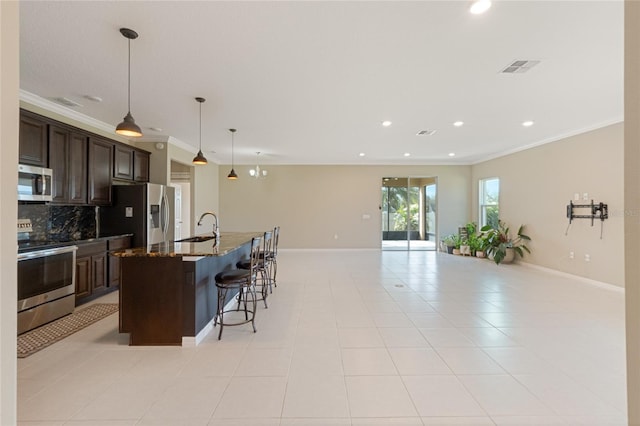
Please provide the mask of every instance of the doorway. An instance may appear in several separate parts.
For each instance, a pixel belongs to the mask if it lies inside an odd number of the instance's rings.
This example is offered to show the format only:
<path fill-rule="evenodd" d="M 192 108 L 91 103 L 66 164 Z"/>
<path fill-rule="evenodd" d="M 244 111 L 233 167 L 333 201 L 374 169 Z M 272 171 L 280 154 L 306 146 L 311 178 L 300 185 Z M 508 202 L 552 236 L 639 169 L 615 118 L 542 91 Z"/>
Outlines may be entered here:
<path fill-rule="evenodd" d="M 175 188 L 175 228 L 174 233 L 176 241 L 183 237 L 193 235 L 191 220 L 191 187 L 193 167 L 173 161 L 171 163 L 171 180 L 169 185 Z"/>
<path fill-rule="evenodd" d="M 381 206 L 382 221 L 381 249 L 386 250 L 437 250 L 437 177 L 383 177 L 381 187 Z"/>

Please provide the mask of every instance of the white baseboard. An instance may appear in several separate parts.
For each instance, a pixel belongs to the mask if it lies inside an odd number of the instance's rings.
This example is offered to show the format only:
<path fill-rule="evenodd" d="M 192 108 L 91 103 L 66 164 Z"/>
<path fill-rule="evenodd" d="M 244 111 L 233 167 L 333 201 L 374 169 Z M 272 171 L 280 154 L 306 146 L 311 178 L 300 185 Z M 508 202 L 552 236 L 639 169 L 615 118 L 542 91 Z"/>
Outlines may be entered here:
<path fill-rule="evenodd" d="M 560 271 L 550 268 L 526 262 L 519 261 L 518 264 L 527 267 L 534 269 L 540 270 L 551 273 L 557 275 L 581 281 L 588 284 L 608 290 L 620 293 L 624 293 L 625 291 L 624 287 L 622 287 L 608 283 L 595 280 L 584 277 L 577 275 L 564 272 Z"/>
<path fill-rule="evenodd" d="M 214 318 L 194 337 L 188 336 L 182 336 L 182 347 L 194 347 L 201 343 L 205 338 L 214 328 Z M 224 309 L 225 311 L 230 309 L 233 305 L 235 301 L 235 298 L 233 298 L 225 305 Z"/>

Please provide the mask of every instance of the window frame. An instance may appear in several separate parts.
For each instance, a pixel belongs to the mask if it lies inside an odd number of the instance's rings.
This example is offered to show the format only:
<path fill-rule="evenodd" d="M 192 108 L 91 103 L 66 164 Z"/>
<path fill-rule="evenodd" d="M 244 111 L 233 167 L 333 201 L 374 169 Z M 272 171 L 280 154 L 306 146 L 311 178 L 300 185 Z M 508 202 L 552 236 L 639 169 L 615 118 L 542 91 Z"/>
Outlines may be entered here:
<path fill-rule="evenodd" d="M 487 212 L 487 208 L 495 206 L 498 213 L 498 218 L 499 220 L 500 204 L 500 178 L 497 176 L 479 179 L 478 194 L 478 217 L 479 229 L 489 224 L 487 220 L 488 215 Z M 487 183 L 492 181 L 497 181 L 498 190 L 497 193 L 497 200 L 494 202 L 487 201 Z M 493 226 L 497 226 L 496 222 Z"/>

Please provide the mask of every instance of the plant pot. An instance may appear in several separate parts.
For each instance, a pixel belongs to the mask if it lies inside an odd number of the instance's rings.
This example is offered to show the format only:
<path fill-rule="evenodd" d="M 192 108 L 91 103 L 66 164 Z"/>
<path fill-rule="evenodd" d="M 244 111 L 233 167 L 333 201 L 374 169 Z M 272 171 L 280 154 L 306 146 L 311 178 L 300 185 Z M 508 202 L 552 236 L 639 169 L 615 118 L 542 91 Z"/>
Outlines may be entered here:
<path fill-rule="evenodd" d="M 476 257 L 481 258 L 485 258 L 486 256 L 484 251 L 476 251 Z"/>
<path fill-rule="evenodd" d="M 503 263 L 508 264 L 513 262 L 515 258 L 515 250 L 512 248 L 508 248 L 507 247 L 505 256 L 502 260 L 501 263 Z"/>
<path fill-rule="evenodd" d="M 453 254 L 454 246 L 447 246 L 447 253 L 449 254 Z"/>
<path fill-rule="evenodd" d="M 471 249 L 469 245 L 461 245 L 460 248 L 460 254 L 462 255 L 466 255 L 470 256 L 471 254 Z"/>
<path fill-rule="evenodd" d="M 460 255 L 461 253 L 460 249 L 458 248 L 453 248 L 453 254 L 456 255 Z"/>

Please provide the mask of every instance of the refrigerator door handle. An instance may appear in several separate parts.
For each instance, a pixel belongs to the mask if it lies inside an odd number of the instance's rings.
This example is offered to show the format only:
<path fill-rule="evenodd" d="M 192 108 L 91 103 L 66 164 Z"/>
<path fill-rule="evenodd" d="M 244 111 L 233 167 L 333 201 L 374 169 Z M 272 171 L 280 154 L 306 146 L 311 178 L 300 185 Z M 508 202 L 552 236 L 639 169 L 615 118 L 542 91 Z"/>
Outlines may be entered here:
<path fill-rule="evenodd" d="M 169 223 L 170 212 L 169 209 L 169 202 L 168 197 L 166 191 L 163 191 L 162 199 L 163 207 L 163 218 L 162 228 L 163 230 L 164 238 L 166 241 L 167 235 L 168 237 Z"/>

